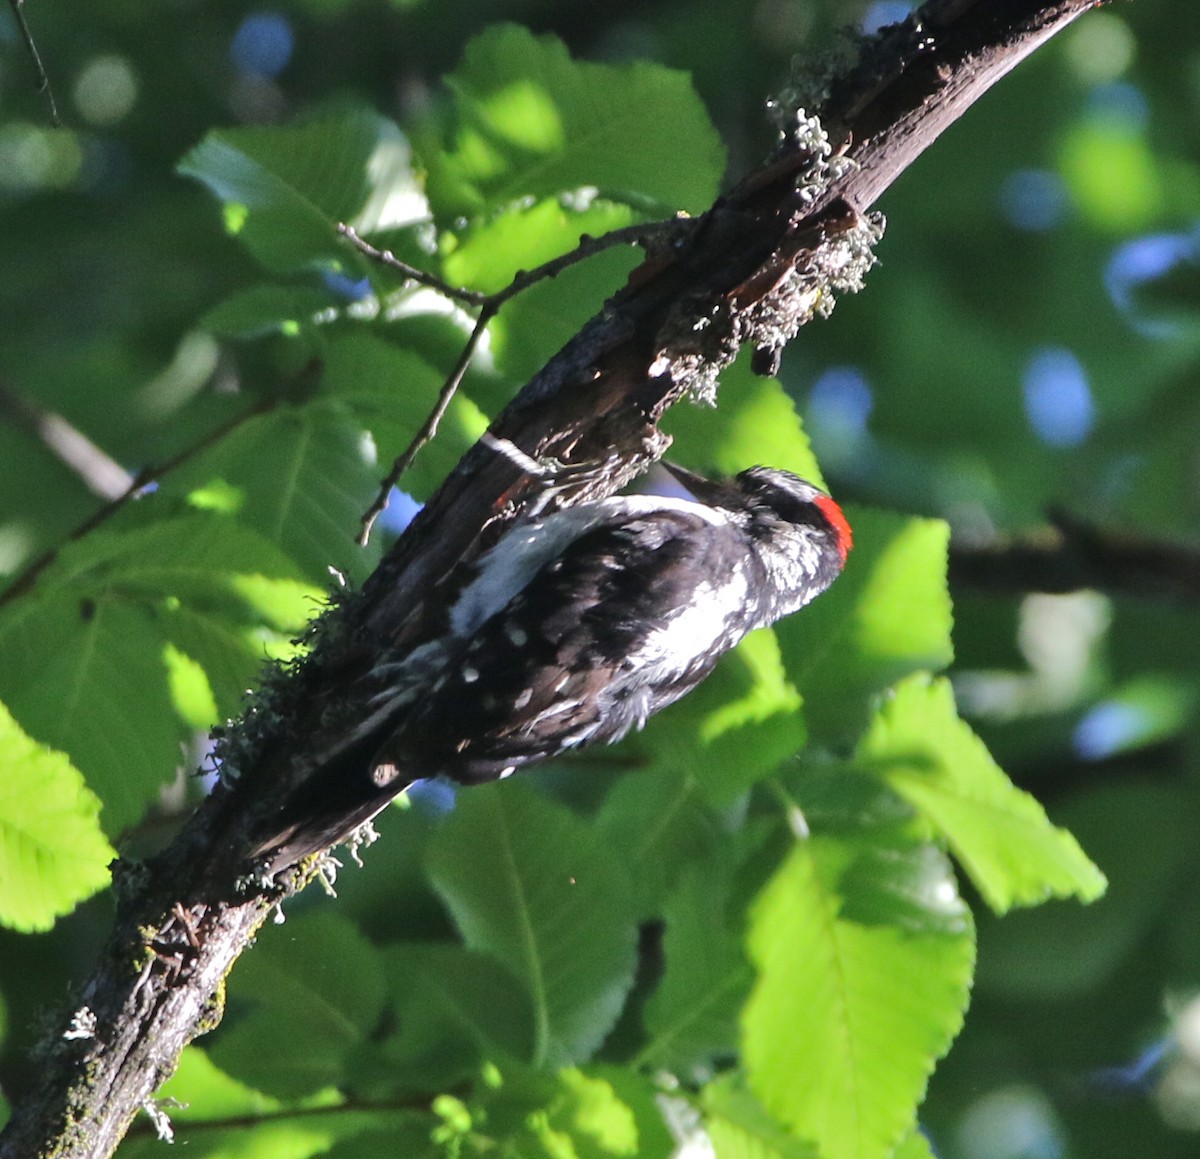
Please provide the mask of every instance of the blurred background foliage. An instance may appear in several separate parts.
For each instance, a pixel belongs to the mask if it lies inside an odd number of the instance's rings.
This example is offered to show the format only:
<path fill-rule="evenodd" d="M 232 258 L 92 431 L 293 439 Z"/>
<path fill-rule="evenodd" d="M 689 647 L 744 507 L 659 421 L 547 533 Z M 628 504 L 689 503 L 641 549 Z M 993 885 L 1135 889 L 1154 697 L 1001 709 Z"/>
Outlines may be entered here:
<path fill-rule="evenodd" d="M 828 49 L 840 24 L 878 25 L 904 15 L 907 4 L 815 0 L 644 0 L 588 5 L 552 0 L 299 0 L 282 3 L 105 0 L 85 14 L 33 0 L 24 7 L 53 82 L 65 127 L 54 130 L 10 14 L 0 21 L 0 574 L 11 575 L 60 541 L 144 466 L 165 463 L 259 399 L 306 397 L 314 350 L 280 324 L 286 312 L 356 301 L 357 289 L 282 277 L 283 300 L 245 297 L 263 278 L 249 239 L 229 236 L 211 193 L 175 170 L 212 128 L 271 125 L 369 107 L 416 133 L 441 131 L 447 94 L 439 82 L 485 25 L 502 19 L 558 35 L 578 59 L 606 62 L 648 59 L 690 72 L 738 176 L 772 145 L 763 100 L 785 81 L 794 52 Z M 1137 0 L 1088 15 L 1019 68 L 944 136 L 883 198 L 889 225 L 866 289 L 792 344 L 779 377 L 797 404 L 831 490 L 858 503 L 946 520 L 964 552 L 1044 529 L 1051 505 L 1106 528 L 1194 546 L 1200 513 L 1200 8 L 1191 0 Z M 1003 767 L 1074 833 L 1111 880 L 1109 896 L 1087 909 L 1061 902 L 997 920 L 979 912 L 979 969 L 967 1026 L 935 1077 L 922 1122 L 944 1159 L 1196 1154 L 1200 1118 L 1200 849 L 1197 843 L 1197 607 L 1160 596 L 1148 580 L 1145 592 L 1091 590 L 1057 596 L 956 587 L 953 679 L 961 708 Z M 0 931 L 0 989 L 11 1012 L 52 1006 L 90 959 L 107 913 L 92 902 L 36 938 Z M 241 456 L 287 456 L 288 440 L 315 440 L 342 489 L 313 501 L 322 518 L 354 520 L 377 474 L 337 409 L 238 430 Z M 284 649 L 291 608 L 324 579 L 322 547 L 307 549 L 303 525 L 275 527 L 288 552 L 256 606 L 279 630 L 254 629 L 255 648 Z M 481 377 L 411 481 L 420 499 L 481 425 L 478 409 L 500 404 L 511 380 Z M 353 878 L 343 906 L 369 930 L 439 921 L 430 895 L 384 899 Z M 595 305 L 583 297 L 579 319 L 546 318 L 545 348 L 521 346 L 529 326 L 498 327 L 496 352 L 513 379 L 532 371 Z M 427 315 L 410 321 L 423 356 L 407 367 L 408 381 L 433 391 L 460 335 Z M 504 278 L 464 229 L 445 258 L 450 276 L 488 289 Z M 363 346 L 320 351 L 329 392 L 354 396 L 372 356 Z M 384 460 L 398 451 L 428 395 L 415 393 L 375 434 Z M 423 837 L 405 818 L 405 832 L 378 853 L 383 879 L 417 856 Z M 196 724 L 232 709 L 242 670 L 195 708 Z M 205 1071 L 230 1114 L 269 1104 Z M 112 462 L 87 451 L 89 481 L 64 461 L 80 432 Z M 600 296 L 629 266 L 618 258 L 579 284 Z M 448 166 L 437 178 L 467 201 L 488 193 Z M 28 1030 L 13 1025 L 2 1063 L 11 1071 L 29 1046 Z M 591 233 L 630 221 L 626 209 L 599 208 Z M 338 565 L 360 579 L 372 560 L 348 551 Z M 193 459 L 173 485 L 181 492 L 203 479 Z M 396 250 L 420 254 L 418 234 L 397 230 Z M 268 527 L 275 497 L 249 493 Z M 370 984 L 350 1020 L 372 1018 Z M 237 344 L 258 325 L 277 340 Z M 213 1055 L 235 1052 L 234 1028 Z M 186 655 L 174 667 L 187 686 Z"/>

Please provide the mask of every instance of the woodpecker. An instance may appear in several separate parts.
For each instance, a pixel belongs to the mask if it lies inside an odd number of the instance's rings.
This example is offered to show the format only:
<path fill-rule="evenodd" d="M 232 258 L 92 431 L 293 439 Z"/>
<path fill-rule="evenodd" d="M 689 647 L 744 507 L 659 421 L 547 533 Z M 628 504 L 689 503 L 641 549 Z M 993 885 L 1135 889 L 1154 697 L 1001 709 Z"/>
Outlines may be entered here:
<path fill-rule="evenodd" d="M 438 775 L 464 785 L 504 778 L 522 767 L 597 742 L 615 742 L 694 688 L 745 635 L 801 608 L 831 584 L 843 568 L 852 540 L 850 527 L 836 502 L 816 486 L 784 470 L 756 466 L 727 481 L 715 481 L 668 464 L 687 496 L 621 495 L 578 505 L 512 527 L 479 560 L 450 610 L 446 633 L 401 657 L 384 657 L 366 678 L 364 719 L 326 755 L 255 851 L 272 873 L 343 839 L 416 779 Z"/>

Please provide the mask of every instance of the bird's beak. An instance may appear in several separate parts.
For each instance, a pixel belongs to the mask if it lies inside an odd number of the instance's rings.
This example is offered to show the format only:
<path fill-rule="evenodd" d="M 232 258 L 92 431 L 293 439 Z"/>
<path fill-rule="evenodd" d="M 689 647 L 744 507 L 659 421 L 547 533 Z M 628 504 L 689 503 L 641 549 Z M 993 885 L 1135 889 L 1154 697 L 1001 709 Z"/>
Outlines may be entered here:
<path fill-rule="evenodd" d="M 700 502 L 705 503 L 716 497 L 723 488 L 723 484 L 715 481 L 677 465 L 662 460 L 661 464 L 690 495 Z"/>

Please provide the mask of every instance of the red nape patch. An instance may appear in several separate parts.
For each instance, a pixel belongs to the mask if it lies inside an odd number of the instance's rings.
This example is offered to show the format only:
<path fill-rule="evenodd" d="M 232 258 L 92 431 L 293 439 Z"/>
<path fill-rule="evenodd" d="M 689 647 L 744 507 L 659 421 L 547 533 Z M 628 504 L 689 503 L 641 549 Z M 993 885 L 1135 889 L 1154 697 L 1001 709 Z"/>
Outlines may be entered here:
<path fill-rule="evenodd" d="M 848 553 L 853 544 L 852 530 L 839 505 L 831 498 L 827 496 L 818 496 L 813 500 L 824 515 L 836 533 L 839 553 L 844 564 Z"/>

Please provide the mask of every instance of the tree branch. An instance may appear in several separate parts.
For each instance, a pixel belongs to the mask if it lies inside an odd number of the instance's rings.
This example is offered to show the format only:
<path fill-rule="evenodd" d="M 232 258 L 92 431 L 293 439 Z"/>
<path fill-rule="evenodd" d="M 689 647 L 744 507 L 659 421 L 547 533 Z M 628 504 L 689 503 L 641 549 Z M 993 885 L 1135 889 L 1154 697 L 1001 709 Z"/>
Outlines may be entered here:
<path fill-rule="evenodd" d="M 829 310 L 833 290 L 853 287 L 866 264 L 871 226 L 860 216 L 918 155 L 983 92 L 1041 43 L 1093 5 L 1091 0 L 934 0 L 907 22 L 867 43 L 856 65 L 834 80 L 821 113 L 831 134 L 832 158 L 799 120 L 775 153 L 661 252 L 653 252 L 598 315 L 528 384 L 493 424 L 492 433 L 532 456 L 585 466 L 553 500 L 569 504 L 611 493 L 662 453 L 668 441 L 656 424 L 666 409 L 687 394 L 712 393 L 717 373 L 746 341 L 771 356 L 811 314 Z M 247 855 L 258 830 L 314 771 L 314 758 L 360 709 L 354 686 L 385 647 L 404 650 L 433 635 L 437 617 L 456 587 L 461 562 L 476 555 L 540 488 L 513 457 L 476 444 L 359 592 L 342 599 L 314 630 L 312 652 L 303 665 L 268 682 L 221 744 L 228 778 L 200 808 L 170 848 L 145 866 L 121 864 L 115 883 L 117 915 L 113 933 L 75 1008 L 76 1023 L 95 1023 L 93 1038 L 59 1036 L 46 1044 L 0 1144 L 2 1159 L 99 1159 L 112 1153 L 133 1116 L 174 1068 L 183 1046 L 219 1019 L 218 994 L 222 979 L 277 901 L 306 882 L 302 872 L 278 886 L 255 877 Z"/>
<path fill-rule="evenodd" d="M 1124 530 L 1102 528 L 1060 511 L 1051 512 L 1051 527 L 1036 536 L 979 547 L 952 546 L 950 558 L 950 581 L 997 593 L 1066 593 L 1088 588 L 1134 597 L 1167 599 L 1189 604 L 1200 601 L 1200 550 L 1142 536 Z"/>
<path fill-rule="evenodd" d="M 399 259 L 389 250 L 381 250 L 362 239 L 352 227 L 343 223 L 338 229 L 359 251 L 416 283 L 436 290 L 453 301 L 480 309 L 469 337 L 454 367 L 444 382 L 435 404 L 424 423 L 382 480 L 375 499 L 362 518 L 358 544 L 366 546 L 375 522 L 386 507 L 391 490 L 412 464 L 420 450 L 435 437 L 438 427 L 460 385 L 485 331 L 504 304 L 538 282 L 555 277 L 565 269 L 595 254 L 618 245 L 649 245 L 666 234 L 680 229 L 680 223 L 668 221 L 634 225 L 613 231 L 600 237 L 583 235 L 575 248 L 530 270 L 518 271 L 507 286 L 491 294 L 454 288 L 429 273 Z"/>

